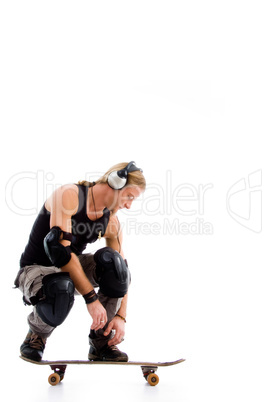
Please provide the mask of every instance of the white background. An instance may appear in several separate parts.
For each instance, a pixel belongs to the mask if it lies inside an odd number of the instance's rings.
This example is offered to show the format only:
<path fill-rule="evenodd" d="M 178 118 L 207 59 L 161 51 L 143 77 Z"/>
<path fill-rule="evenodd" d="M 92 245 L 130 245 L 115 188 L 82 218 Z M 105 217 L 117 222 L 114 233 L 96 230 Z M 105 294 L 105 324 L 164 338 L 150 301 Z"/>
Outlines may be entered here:
<path fill-rule="evenodd" d="M 265 223 L 266 187 L 266 148 L 263 143 L 266 132 L 266 13 L 263 1 L 94 1 L 9 1 L 1 1 L 0 15 L 1 53 L 1 132 L 2 144 L 1 167 L 1 326 L 2 392 L 22 401 L 82 401 L 86 398 L 106 400 L 201 401 L 266 401 L 266 227 Z M 131 360 L 163 361 L 186 357 L 186 362 L 178 366 L 159 369 L 160 384 L 154 388 L 147 386 L 138 367 L 69 367 L 64 382 L 51 388 L 46 380 L 50 369 L 27 364 L 19 359 L 19 348 L 27 331 L 26 317 L 31 309 L 22 305 L 20 291 L 11 289 L 20 258 L 37 212 L 48 194 L 58 185 L 98 175 L 117 162 L 134 160 L 144 171 L 148 185 L 147 194 L 128 212 L 120 215 L 125 230 L 123 246 L 133 275 L 127 321 L 127 336 L 120 349 L 127 351 Z M 78 298 L 70 315 L 48 341 L 45 358 L 87 358 L 90 321 L 82 300 Z M 92 250 L 105 244 L 96 243 Z"/>

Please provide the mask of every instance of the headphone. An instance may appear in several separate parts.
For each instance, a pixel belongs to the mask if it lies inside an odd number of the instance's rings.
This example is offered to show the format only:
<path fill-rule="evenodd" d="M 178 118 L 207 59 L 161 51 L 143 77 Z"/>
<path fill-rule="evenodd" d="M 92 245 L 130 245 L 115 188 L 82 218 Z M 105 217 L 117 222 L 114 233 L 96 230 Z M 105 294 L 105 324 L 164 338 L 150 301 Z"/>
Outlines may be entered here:
<path fill-rule="evenodd" d="M 107 181 L 110 187 L 115 190 L 119 190 L 126 186 L 128 177 L 128 173 L 135 171 L 140 171 L 142 174 L 143 170 L 137 167 L 134 161 L 132 161 L 128 163 L 126 167 L 118 171 L 114 171 L 109 174 Z"/>

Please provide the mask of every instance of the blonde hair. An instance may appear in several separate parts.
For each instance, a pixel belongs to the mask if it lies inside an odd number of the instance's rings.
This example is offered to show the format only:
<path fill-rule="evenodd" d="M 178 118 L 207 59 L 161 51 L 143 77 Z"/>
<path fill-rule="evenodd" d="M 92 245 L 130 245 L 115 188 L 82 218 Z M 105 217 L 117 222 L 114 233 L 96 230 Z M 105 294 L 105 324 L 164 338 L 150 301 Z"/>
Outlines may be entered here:
<path fill-rule="evenodd" d="M 146 181 L 144 176 L 142 172 L 140 171 L 134 171 L 128 173 L 127 181 L 127 185 L 132 186 L 140 187 L 144 191 L 146 187 Z M 97 180 L 94 182 L 97 184 L 104 183 L 108 183 L 108 177 L 112 172 L 117 171 L 118 171 L 125 168 L 128 164 L 127 162 L 122 162 L 124 163 L 119 163 L 113 166 L 101 177 Z M 80 185 L 89 186 L 89 187 L 93 185 L 93 183 L 84 180 L 77 183 Z"/>

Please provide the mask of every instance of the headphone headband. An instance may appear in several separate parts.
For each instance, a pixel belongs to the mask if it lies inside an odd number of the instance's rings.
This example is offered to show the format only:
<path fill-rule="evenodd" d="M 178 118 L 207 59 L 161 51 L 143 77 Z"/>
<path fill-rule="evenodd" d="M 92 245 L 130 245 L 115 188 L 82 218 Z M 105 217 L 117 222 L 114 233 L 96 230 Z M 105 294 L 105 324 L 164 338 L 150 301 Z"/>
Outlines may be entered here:
<path fill-rule="evenodd" d="M 142 169 L 136 167 L 136 163 L 134 161 L 130 161 L 127 166 L 119 171 L 117 171 L 117 175 L 122 178 L 127 178 L 129 172 L 137 171 L 141 171 L 142 173 Z"/>

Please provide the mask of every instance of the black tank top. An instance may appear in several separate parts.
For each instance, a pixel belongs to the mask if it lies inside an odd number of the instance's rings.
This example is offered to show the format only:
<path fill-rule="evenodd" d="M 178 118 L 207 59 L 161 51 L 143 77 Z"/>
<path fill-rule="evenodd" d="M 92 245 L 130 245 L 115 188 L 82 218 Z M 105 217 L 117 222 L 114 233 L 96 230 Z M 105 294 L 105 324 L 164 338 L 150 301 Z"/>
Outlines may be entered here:
<path fill-rule="evenodd" d="M 110 217 L 110 212 L 106 207 L 103 211 L 103 216 L 95 221 L 90 220 L 87 215 L 87 209 L 86 211 L 87 204 L 86 202 L 89 188 L 78 184 L 78 190 L 79 204 L 77 213 L 71 217 L 72 225 L 72 241 L 70 246 L 72 250 L 76 255 L 80 255 L 85 249 L 87 244 L 95 242 L 98 239 L 99 235 L 104 236 Z M 44 238 L 50 230 L 50 212 L 48 212 L 44 204 L 34 223 L 30 234 L 29 239 L 24 251 L 21 256 L 20 265 L 22 267 L 35 264 L 47 266 L 51 266 L 51 262 L 45 252 L 43 244 Z"/>

